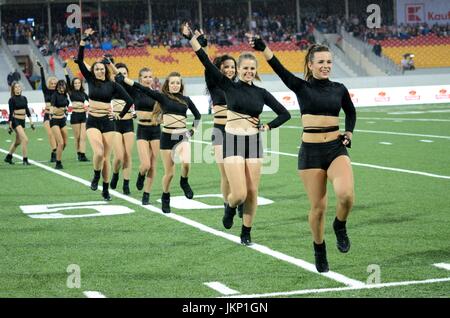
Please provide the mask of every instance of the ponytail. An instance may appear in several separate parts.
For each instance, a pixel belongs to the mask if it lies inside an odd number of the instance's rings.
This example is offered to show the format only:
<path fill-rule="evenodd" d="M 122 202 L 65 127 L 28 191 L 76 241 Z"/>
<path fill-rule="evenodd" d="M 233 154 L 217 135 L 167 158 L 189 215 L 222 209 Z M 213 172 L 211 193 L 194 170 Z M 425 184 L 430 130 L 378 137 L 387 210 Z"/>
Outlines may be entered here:
<path fill-rule="evenodd" d="M 312 72 L 308 66 L 309 62 L 312 62 L 314 58 L 314 54 L 317 52 L 330 52 L 329 48 L 327 46 L 319 44 L 313 44 L 308 47 L 307 54 L 306 53 L 304 64 L 304 79 L 307 81 L 313 77 Z"/>

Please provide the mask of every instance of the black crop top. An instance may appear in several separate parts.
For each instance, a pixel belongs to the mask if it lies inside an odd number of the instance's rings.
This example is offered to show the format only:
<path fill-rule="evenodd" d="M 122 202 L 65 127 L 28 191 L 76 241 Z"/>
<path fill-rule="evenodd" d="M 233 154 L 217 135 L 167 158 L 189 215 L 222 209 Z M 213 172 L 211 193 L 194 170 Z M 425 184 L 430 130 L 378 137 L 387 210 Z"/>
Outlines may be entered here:
<path fill-rule="evenodd" d="M 88 95 L 84 92 L 80 90 L 75 90 L 72 86 L 70 79 L 68 75 L 65 75 L 66 79 L 67 85 L 69 88 L 69 96 L 71 101 L 74 102 L 79 102 L 84 103 L 84 101 L 88 101 L 89 99 Z"/>
<path fill-rule="evenodd" d="M 158 91 L 149 88 L 144 86 L 137 82 L 134 82 L 134 86 L 141 91 L 160 103 L 164 115 L 165 114 L 170 114 L 179 115 L 187 117 L 187 108 L 191 111 L 195 119 L 193 123 L 193 127 L 197 127 L 201 118 L 201 115 L 195 105 L 190 98 L 179 93 L 173 95 L 186 102 L 187 106 L 186 105 L 175 100 L 170 98 L 164 94 Z"/>
<path fill-rule="evenodd" d="M 125 107 L 119 115 L 122 118 L 128 111 L 133 103 L 132 99 L 123 87 L 119 84 L 115 82 L 108 80 L 100 80 L 96 79 L 94 75 L 87 69 L 84 63 L 84 46 L 80 45 L 78 55 L 78 64 L 81 72 L 85 79 L 88 84 L 89 90 L 89 98 L 92 100 L 101 102 L 106 103 L 110 103 L 113 98 L 118 96 L 119 97 L 126 102 Z"/>
<path fill-rule="evenodd" d="M 25 110 L 27 117 L 31 117 L 31 115 L 28 106 L 28 102 L 26 97 L 21 95 L 15 95 L 10 98 L 8 102 L 9 108 L 9 117 L 8 121 L 11 122 L 15 110 L 18 110 L 25 109 Z"/>
<path fill-rule="evenodd" d="M 345 131 L 353 132 L 356 121 L 356 111 L 347 89 L 343 84 L 337 82 L 333 82 L 327 79 L 321 80 L 312 78 L 309 82 L 297 77 L 286 69 L 275 56 L 268 62 L 272 68 L 277 74 L 288 88 L 296 94 L 300 107 L 300 111 L 302 115 L 307 114 L 333 116 L 339 117 L 339 113 L 342 107 L 346 116 L 345 121 Z"/>
<path fill-rule="evenodd" d="M 53 94 L 56 90 L 57 89 L 49 89 L 46 85 L 45 73 L 43 67 L 40 67 L 41 79 L 41 85 L 42 91 L 44 95 L 44 99 L 46 103 L 51 103 L 51 99 Z"/>
<path fill-rule="evenodd" d="M 142 91 L 136 86 L 135 85 L 131 86 L 125 84 L 128 89 L 128 90 L 134 101 L 135 109 L 137 111 L 145 111 L 152 112 L 156 101 L 151 97 L 147 94 Z"/>
<path fill-rule="evenodd" d="M 60 94 L 59 92 L 55 92 L 52 97 L 51 101 L 51 105 L 54 107 L 60 108 L 64 108 L 69 106 L 69 101 L 67 95 L 68 94 Z"/>
<path fill-rule="evenodd" d="M 223 74 L 209 59 L 203 49 L 199 49 L 196 53 L 198 57 L 207 70 L 211 74 L 211 78 L 217 83 L 218 87 L 222 89 L 225 92 L 228 109 L 235 112 L 248 115 L 254 117 L 259 117 L 265 105 L 269 106 L 278 116 L 273 120 L 267 124 L 271 129 L 279 126 L 290 119 L 290 115 L 284 106 L 280 103 L 266 90 L 257 86 L 248 84 L 242 81 L 234 82 Z"/>
<path fill-rule="evenodd" d="M 213 104 L 214 105 L 227 105 L 226 96 L 224 91 L 219 87 L 218 86 L 211 73 L 211 72 L 206 69 L 205 70 L 205 80 L 209 94 L 210 94 Z"/>

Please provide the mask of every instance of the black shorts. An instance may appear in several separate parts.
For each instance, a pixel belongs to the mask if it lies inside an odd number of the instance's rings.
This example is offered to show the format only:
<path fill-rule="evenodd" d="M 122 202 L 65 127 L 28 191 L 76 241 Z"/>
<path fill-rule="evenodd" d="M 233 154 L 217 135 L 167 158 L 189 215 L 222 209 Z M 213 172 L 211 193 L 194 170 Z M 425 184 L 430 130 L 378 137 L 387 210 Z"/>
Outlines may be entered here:
<path fill-rule="evenodd" d="M 331 164 L 333 160 L 339 156 L 344 155 L 349 156 L 346 146 L 341 143 L 343 142 L 339 139 L 330 142 L 320 143 L 310 143 L 302 142 L 299 152 L 298 159 L 298 169 L 301 170 L 317 168 L 327 170 Z"/>
<path fill-rule="evenodd" d="M 42 121 L 46 122 L 44 121 L 49 121 L 50 119 L 49 113 L 44 113 L 44 120 Z"/>
<path fill-rule="evenodd" d="M 225 132 L 224 136 L 223 147 L 223 158 L 234 156 L 240 156 L 245 159 L 254 158 L 263 158 L 263 147 L 262 142 L 260 137 L 260 133 L 253 135 L 246 136 L 236 135 Z"/>
<path fill-rule="evenodd" d="M 60 126 L 58 127 L 62 128 L 66 126 L 66 117 L 58 119 L 56 118 L 52 118 L 50 121 L 50 127 L 56 126 Z"/>
<path fill-rule="evenodd" d="M 78 124 L 85 123 L 86 121 L 87 115 L 86 117 L 86 112 L 72 112 L 70 120 L 70 122 L 73 126 L 73 124 Z"/>
<path fill-rule="evenodd" d="M 88 116 L 86 123 L 86 130 L 91 128 L 98 129 L 101 133 L 105 133 L 109 132 L 114 131 L 114 125 L 113 120 L 109 118 L 109 116 L 96 117 L 92 116 Z"/>
<path fill-rule="evenodd" d="M 130 132 L 134 132 L 134 128 L 133 119 L 129 119 L 125 120 L 114 120 L 114 131 L 118 132 L 121 134 L 129 133 Z"/>
<path fill-rule="evenodd" d="M 16 127 L 21 126 L 24 128 L 25 128 L 25 119 L 18 119 L 13 117 L 11 120 L 13 130 L 14 129 L 16 129 Z"/>
<path fill-rule="evenodd" d="M 225 125 L 218 124 L 214 124 L 214 125 L 211 138 L 213 147 L 214 146 L 218 145 L 222 145 L 223 143 L 224 136 L 225 132 Z"/>
<path fill-rule="evenodd" d="M 146 126 L 138 124 L 136 138 L 138 140 L 144 140 L 149 141 L 156 140 L 160 140 L 161 134 L 161 130 L 159 125 L 155 126 Z"/>
<path fill-rule="evenodd" d="M 161 132 L 160 141 L 160 149 L 163 150 L 173 150 L 180 143 L 184 141 L 189 141 L 189 140 L 185 133 L 181 134 L 172 134 L 164 132 Z"/>

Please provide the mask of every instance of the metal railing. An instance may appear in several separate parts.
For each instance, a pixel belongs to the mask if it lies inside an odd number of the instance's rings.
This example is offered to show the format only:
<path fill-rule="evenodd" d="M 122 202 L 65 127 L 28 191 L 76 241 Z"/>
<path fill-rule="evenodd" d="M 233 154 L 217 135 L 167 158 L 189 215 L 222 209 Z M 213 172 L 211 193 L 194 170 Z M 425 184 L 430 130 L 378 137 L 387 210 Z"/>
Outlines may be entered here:
<path fill-rule="evenodd" d="M 357 75 L 355 76 L 368 76 L 367 72 L 364 68 L 357 64 L 353 61 L 332 41 L 328 41 L 324 35 L 324 34 L 317 30 L 314 30 L 314 35 L 316 39 L 316 42 L 318 42 L 328 46 L 336 58 L 340 59 L 351 71 Z"/>
<path fill-rule="evenodd" d="M 3 51 L 7 60 L 6 62 L 14 69 L 19 73 L 21 77 L 20 81 L 23 86 L 24 90 L 32 90 L 32 88 L 21 68 L 17 62 L 8 45 L 2 36 L 0 43 L 0 45 L 3 49 Z"/>
<path fill-rule="evenodd" d="M 382 56 L 378 56 L 372 51 L 373 47 L 369 44 L 362 41 L 356 38 L 349 33 L 342 27 L 340 30 L 340 34 L 343 40 L 345 41 L 356 49 L 372 63 L 375 65 L 382 71 L 388 75 L 401 75 L 402 71 L 400 65 L 395 64 L 392 60 L 387 57 L 383 55 Z"/>

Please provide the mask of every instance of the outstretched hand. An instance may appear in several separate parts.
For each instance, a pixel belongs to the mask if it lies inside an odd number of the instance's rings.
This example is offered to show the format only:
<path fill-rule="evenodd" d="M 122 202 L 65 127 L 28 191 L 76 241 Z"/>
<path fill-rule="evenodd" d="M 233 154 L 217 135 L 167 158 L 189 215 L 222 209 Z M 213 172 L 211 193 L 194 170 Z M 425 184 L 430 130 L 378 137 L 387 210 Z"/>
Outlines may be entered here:
<path fill-rule="evenodd" d="M 84 41 L 90 40 L 90 36 L 94 34 L 96 32 L 91 28 L 89 28 L 85 30 L 83 35 L 81 36 L 81 40 Z"/>
<path fill-rule="evenodd" d="M 203 48 L 207 47 L 208 43 L 206 38 L 202 29 L 199 30 L 201 31 L 195 29 L 194 34 L 197 39 L 199 43 Z"/>
<path fill-rule="evenodd" d="M 255 50 L 263 52 L 266 48 L 266 45 L 259 35 L 254 35 L 250 33 L 246 33 L 245 35 L 248 39 L 248 41 L 249 45 L 255 49 Z"/>

